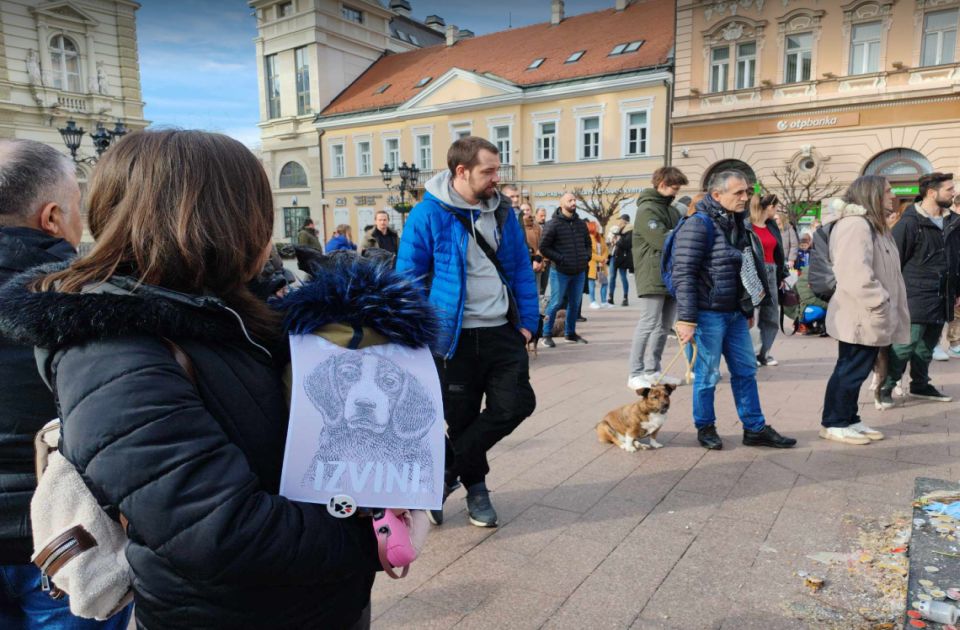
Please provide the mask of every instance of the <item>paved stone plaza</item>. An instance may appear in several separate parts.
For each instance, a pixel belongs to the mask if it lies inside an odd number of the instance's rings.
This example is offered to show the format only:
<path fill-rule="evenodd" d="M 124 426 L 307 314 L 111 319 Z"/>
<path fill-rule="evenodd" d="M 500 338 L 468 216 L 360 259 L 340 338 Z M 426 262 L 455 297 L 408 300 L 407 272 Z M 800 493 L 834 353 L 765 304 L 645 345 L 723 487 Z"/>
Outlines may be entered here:
<path fill-rule="evenodd" d="M 725 370 L 717 394 L 718 431 L 725 440 L 723 452 L 707 452 L 697 444 L 691 418 L 691 388 L 677 389 L 659 450 L 630 453 L 597 442 L 594 426 L 605 412 L 636 397 L 625 387 L 627 358 L 636 315 L 634 307 L 584 312 L 590 321 L 577 329 L 591 342 L 588 346 L 559 343 L 555 350 L 543 349 L 530 365 L 538 402 L 536 413 L 491 452 L 492 472 L 487 482 L 500 517 L 499 529 L 485 530 L 468 525 L 462 489 L 448 499 L 443 527 L 433 529 L 426 549 L 405 580 L 378 577 L 373 600 L 374 628 L 608 628 L 679 629 L 878 628 L 898 599 L 881 594 L 873 565 L 824 564 L 806 557 L 819 552 L 861 552 L 870 533 L 895 528 L 908 514 L 915 476 L 960 479 L 958 433 L 952 428 L 960 405 L 907 400 L 888 412 L 877 412 L 865 387 L 861 397 L 864 421 L 886 433 L 886 440 L 864 447 L 844 446 L 817 438 L 824 386 L 835 359 L 836 342 L 824 337 L 779 337 L 773 351 L 781 366 L 759 369 L 760 395 L 769 423 L 800 442 L 793 451 L 743 447 Z M 960 398 L 960 360 L 931 365 L 935 385 Z M 826 578 L 826 586 L 817 593 L 803 585 L 805 572 Z M 665 363 L 677 353 L 676 341 L 668 342 Z M 670 373 L 680 375 L 682 358 Z"/>

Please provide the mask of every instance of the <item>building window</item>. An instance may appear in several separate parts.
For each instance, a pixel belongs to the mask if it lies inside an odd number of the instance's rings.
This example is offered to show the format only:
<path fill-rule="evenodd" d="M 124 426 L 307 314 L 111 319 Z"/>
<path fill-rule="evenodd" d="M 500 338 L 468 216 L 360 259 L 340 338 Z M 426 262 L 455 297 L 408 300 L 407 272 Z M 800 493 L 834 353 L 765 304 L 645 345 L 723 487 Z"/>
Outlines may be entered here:
<path fill-rule="evenodd" d="M 538 58 L 531 62 L 531 64 L 526 68 L 529 70 L 535 69 L 540 67 L 543 63 L 545 60 L 545 58 Z"/>
<path fill-rule="evenodd" d="M 753 88 L 755 85 L 756 63 L 756 42 L 744 42 L 737 45 L 736 71 L 735 84 L 737 90 L 742 89 Z"/>
<path fill-rule="evenodd" d="M 343 177 L 346 175 L 345 170 L 345 153 L 343 144 L 333 144 L 331 147 L 331 155 L 332 177 Z"/>
<path fill-rule="evenodd" d="M 926 13 L 924 17 L 923 44 L 921 59 L 921 66 L 931 66 L 955 62 L 956 54 L 959 9 L 952 9 Z"/>
<path fill-rule="evenodd" d="M 296 82 L 298 105 L 298 115 L 311 114 L 310 97 L 309 60 L 306 47 L 295 48 L 296 78 Z"/>
<path fill-rule="evenodd" d="M 279 76 L 277 70 L 277 59 L 275 54 L 265 56 L 265 67 L 268 119 L 279 118 L 281 114 Z"/>
<path fill-rule="evenodd" d="M 729 66 L 729 45 L 724 47 L 714 48 L 711 52 L 711 69 L 710 92 L 722 92 L 727 90 Z"/>
<path fill-rule="evenodd" d="M 53 86 L 57 89 L 74 92 L 81 92 L 79 53 L 75 43 L 69 38 L 62 35 L 57 35 L 51 41 L 50 53 L 51 57 Z"/>
<path fill-rule="evenodd" d="M 416 145 L 417 167 L 423 171 L 432 169 L 432 136 L 427 134 L 416 136 Z"/>
<path fill-rule="evenodd" d="M 371 143 L 368 141 L 362 141 L 357 143 L 356 147 L 358 164 L 357 165 L 358 176 L 369 176 L 372 172 L 372 164 Z"/>
<path fill-rule="evenodd" d="M 399 146 L 400 142 L 398 138 L 387 138 L 384 142 L 385 163 L 392 169 L 396 170 L 400 163 L 400 150 Z"/>
<path fill-rule="evenodd" d="M 645 40 L 640 40 L 631 42 L 627 45 L 624 51 L 625 54 L 635 52 L 640 49 L 643 44 Z"/>
<path fill-rule="evenodd" d="M 291 161 L 285 164 L 281 170 L 279 180 L 279 188 L 304 188 L 308 186 L 307 176 L 303 168 L 300 164 Z"/>
<path fill-rule="evenodd" d="M 573 53 L 566 59 L 565 63 L 573 63 L 579 61 L 584 55 L 585 51 L 581 50 Z"/>
<path fill-rule="evenodd" d="M 456 123 L 451 125 L 451 133 L 453 141 L 468 137 L 472 135 L 472 127 L 471 123 Z"/>
<path fill-rule="evenodd" d="M 580 160 L 591 160 L 598 159 L 600 155 L 600 117 L 588 117 L 580 119 L 580 136 L 581 144 L 579 154 Z"/>
<path fill-rule="evenodd" d="M 880 21 L 862 24 L 856 24 L 852 26 L 849 71 L 850 75 L 871 73 L 879 71 L 880 50 L 882 27 Z"/>
<path fill-rule="evenodd" d="M 554 120 L 549 122 L 541 122 L 537 124 L 536 149 L 536 158 L 538 162 L 553 162 L 556 158 L 556 140 L 557 124 Z"/>
<path fill-rule="evenodd" d="M 809 81 L 811 77 L 812 51 L 812 33 L 801 33 L 803 34 L 790 35 L 786 37 L 785 75 L 784 82 L 791 83 Z"/>
<path fill-rule="evenodd" d="M 417 88 L 421 88 L 428 84 L 432 79 L 433 78 L 429 76 L 421 79 L 417 82 L 414 87 Z"/>
<path fill-rule="evenodd" d="M 359 10 L 345 5 L 341 7 L 341 16 L 345 19 L 359 24 L 363 24 L 363 12 Z"/>
<path fill-rule="evenodd" d="M 276 5 L 276 11 L 277 19 L 287 17 L 293 14 L 293 2 L 282 2 Z"/>
<path fill-rule="evenodd" d="M 310 218 L 310 212 L 308 207 L 283 207 L 284 234 L 286 238 L 294 238 L 299 232 L 306 220 Z"/>
<path fill-rule="evenodd" d="M 627 156 L 642 156 L 647 154 L 647 143 L 649 131 L 648 126 L 648 111 L 638 111 L 626 113 L 626 150 L 625 152 Z"/>
<path fill-rule="evenodd" d="M 509 125 L 498 126 L 493 128 L 493 142 L 497 147 L 499 152 L 501 163 L 506 164 L 510 164 L 512 159 L 511 157 L 512 153 L 511 129 Z"/>

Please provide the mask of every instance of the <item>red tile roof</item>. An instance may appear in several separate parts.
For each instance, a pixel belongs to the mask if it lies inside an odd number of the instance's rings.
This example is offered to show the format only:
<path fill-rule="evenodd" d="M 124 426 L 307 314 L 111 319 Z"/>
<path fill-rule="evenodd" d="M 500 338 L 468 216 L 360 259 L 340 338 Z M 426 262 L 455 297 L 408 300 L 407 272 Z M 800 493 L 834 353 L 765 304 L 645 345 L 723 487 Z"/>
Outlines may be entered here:
<path fill-rule="evenodd" d="M 568 17 L 556 26 L 547 22 L 463 40 L 450 47 L 442 44 L 399 54 L 389 54 L 379 59 L 329 104 L 322 112 L 323 116 L 398 106 L 423 90 L 414 86 L 425 77 L 436 79 L 454 67 L 478 73 L 490 73 L 522 86 L 534 85 L 623 72 L 666 64 L 674 42 L 674 0 L 640 0 L 621 12 L 610 9 Z M 608 56 L 614 46 L 644 39 L 643 44 L 637 52 Z M 577 63 L 564 63 L 571 54 L 581 50 L 587 51 Z M 541 57 L 546 59 L 538 69 L 526 70 L 532 61 Z M 375 92 L 387 82 L 392 86 L 381 94 Z"/>

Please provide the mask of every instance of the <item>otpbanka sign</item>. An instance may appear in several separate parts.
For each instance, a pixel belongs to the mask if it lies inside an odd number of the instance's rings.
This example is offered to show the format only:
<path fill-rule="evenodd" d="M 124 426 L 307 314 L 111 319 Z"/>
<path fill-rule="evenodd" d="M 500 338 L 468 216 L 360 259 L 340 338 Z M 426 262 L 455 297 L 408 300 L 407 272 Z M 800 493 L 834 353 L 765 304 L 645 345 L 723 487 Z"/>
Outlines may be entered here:
<path fill-rule="evenodd" d="M 763 134 L 786 133 L 794 132 L 827 130 L 840 127 L 855 126 L 859 124 L 859 112 L 846 112 L 776 119 L 770 119 L 759 122 L 759 132 Z"/>

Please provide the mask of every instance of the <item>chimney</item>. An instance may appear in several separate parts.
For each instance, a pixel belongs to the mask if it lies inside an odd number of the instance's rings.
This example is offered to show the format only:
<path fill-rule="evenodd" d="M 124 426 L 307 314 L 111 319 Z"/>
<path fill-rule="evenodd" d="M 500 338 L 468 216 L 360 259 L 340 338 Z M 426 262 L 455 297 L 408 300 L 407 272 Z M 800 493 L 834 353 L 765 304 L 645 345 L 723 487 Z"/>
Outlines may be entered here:
<path fill-rule="evenodd" d="M 446 27 L 446 46 L 453 46 L 456 42 L 458 38 L 459 30 L 457 26 L 451 24 Z"/>
<path fill-rule="evenodd" d="M 463 29 L 459 31 L 457 38 L 457 42 L 458 41 L 466 39 L 473 38 L 475 35 L 473 31 L 468 29 Z"/>
<path fill-rule="evenodd" d="M 391 0 L 388 7 L 395 13 L 402 16 L 409 17 L 411 16 L 411 3 L 407 0 Z"/>
<path fill-rule="evenodd" d="M 430 28 L 441 33 L 445 32 L 445 22 L 443 18 L 437 15 L 428 15 L 425 20 L 425 25 Z"/>
<path fill-rule="evenodd" d="M 552 0 L 551 7 L 551 25 L 558 25 L 564 18 L 564 0 Z"/>

